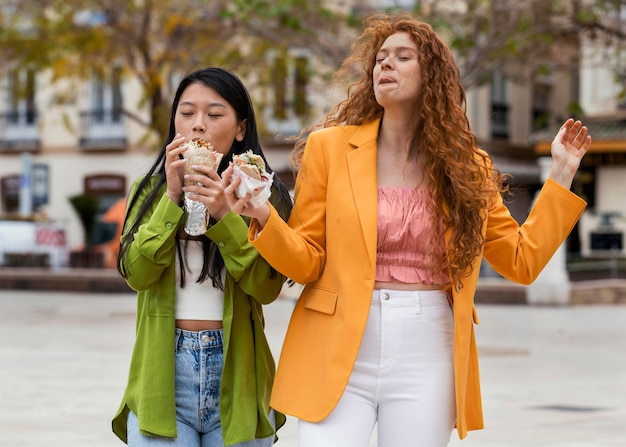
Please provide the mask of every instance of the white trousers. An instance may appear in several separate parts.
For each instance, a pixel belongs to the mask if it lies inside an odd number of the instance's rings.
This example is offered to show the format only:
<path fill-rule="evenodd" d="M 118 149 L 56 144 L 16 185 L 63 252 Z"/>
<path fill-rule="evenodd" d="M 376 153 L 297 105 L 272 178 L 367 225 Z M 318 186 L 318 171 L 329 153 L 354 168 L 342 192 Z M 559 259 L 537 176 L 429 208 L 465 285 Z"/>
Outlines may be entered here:
<path fill-rule="evenodd" d="M 299 447 L 368 447 L 375 424 L 377 423 L 378 447 L 447 447 L 456 420 L 453 367 L 453 315 L 445 293 L 441 291 L 412 291 L 374 290 L 370 313 L 355 365 L 344 393 L 338 404 L 330 415 L 318 424 L 298 420 Z"/>

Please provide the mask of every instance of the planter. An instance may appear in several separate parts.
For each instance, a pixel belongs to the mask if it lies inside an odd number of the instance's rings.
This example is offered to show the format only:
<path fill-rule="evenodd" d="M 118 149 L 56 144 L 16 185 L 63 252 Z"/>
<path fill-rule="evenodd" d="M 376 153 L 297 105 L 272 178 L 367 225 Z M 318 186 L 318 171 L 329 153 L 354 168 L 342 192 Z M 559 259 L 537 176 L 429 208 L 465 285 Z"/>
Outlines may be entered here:
<path fill-rule="evenodd" d="M 7 267 L 49 267 L 49 254 L 45 253 L 4 253 L 4 265 Z"/>
<path fill-rule="evenodd" d="M 98 252 L 91 250 L 83 250 L 81 251 L 74 251 L 70 252 L 70 267 L 75 268 L 104 268 L 104 258 L 103 253 Z"/>

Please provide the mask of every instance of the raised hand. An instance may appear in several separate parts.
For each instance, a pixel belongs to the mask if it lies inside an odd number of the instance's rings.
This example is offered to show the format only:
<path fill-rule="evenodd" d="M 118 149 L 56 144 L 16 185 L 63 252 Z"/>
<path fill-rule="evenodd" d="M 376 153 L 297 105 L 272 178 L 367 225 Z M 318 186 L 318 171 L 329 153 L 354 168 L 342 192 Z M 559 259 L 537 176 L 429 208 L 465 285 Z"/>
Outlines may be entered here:
<path fill-rule="evenodd" d="M 553 162 L 549 177 L 563 186 L 569 189 L 573 180 L 574 176 L 580 165 L 582 159 L 589 149 L 592 141 L 591 136 L 587 134 L 587 127 L 583 125 L 581 121 L 569 118 L 561 127 L 552 142 L 551 147 L 551 153 Z"/>
<path fill-rule="evenodd" d="M 165 172 L 167 185 L 167 189 L 166 193 L 173 202 L 180 204 L 182 200 L 183 175 L 184 176 L 186 160 L 180 157 L 185 150 L 185 138 L 178 133 L 166 147 L 165 162 Z"/>

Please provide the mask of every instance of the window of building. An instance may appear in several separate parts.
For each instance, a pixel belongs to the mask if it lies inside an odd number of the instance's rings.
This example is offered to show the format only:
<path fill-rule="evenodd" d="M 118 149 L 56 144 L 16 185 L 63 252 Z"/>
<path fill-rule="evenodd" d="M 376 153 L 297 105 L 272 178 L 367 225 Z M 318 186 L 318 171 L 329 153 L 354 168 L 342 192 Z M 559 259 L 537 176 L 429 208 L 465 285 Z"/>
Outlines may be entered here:
<path fill-rule="evenodd" d="M 2 200 L 2 211 L 6 213 L 17 213 L 19 210 L 19 197 L 21 176 L 18 173 L 13 175 L 8 175 L 0 179 L 0 196 Z"/>
<path fill-rule="evenodd" d="M 272 76 L 273 84 L 273 94 L 274 98 L 273 105 L 273 117 L 278 120 L 283 120 L 287 118 L 288 112 L 287 94 L 288 86 L 288 73 L 286 55 L 284 54 L 277 54 L 274 60 Z"/>
<path fill-rule="evenodd" d="M 509 136 L 507 91 L 506 80 L 500 73 L 496 72 L 492 74 L 491 91 L 491 136 L 494 138 L 508 138 Z"/>
<path fill-rule="evenodd" d="M 551 88 L 548 84 L 536 83 L 532 85 L 532 130 L 534 131 L 543 129 L 550 125 L 550 111 L 549 106 L 551 95 Z"/>
<path fill-rule="evenodd" d="M 308 112 L 307 94 L 308 76 L 308 63 L 309 59 L 304 55 L 296 55 L 294 59 L 294 91 L 293 106 L 295 114 L 300 117 L 306 116 Z"/>
<path fill-rule="evenodd" d="M 277 52 L 270 56 L 271 64 L 271 94 L 269 98 L 269 112 L 267 116 L 269 126 L 272 131 L 284 132 L 301 127 L 301 120 L 306 119 L 310 111 L 310 107 L 308 99 L 309 75 L 309 55 L 306 50 L 292 49 Z"/>
<path fill-rule="evenodd" d="M 7 102 L 6 107 L 8 122 L 12 124 L 34 124 L 36 120 L 35 97 L 35 72 L 31 69 L 16 69 L 9 72 L 7 80 Z"/>
<path fill-rule="evenodd" d="M 107 150 L 112 149 L 118 150 L 126 148 L 126 131 L 123 110 L 123 102 L 121 85 L 122 81 L 122 70 L 118 67 L 113 67 L 110 71 L 94 73 L 89 84 L 89 93 L 86 105 L 87 110 L 81 111 L 81 130 L 80 145 L 85 149 Z"/>
<path fill-rule="evenodd" d="M 33 69 L 25 68 L 19 68 L 8 71 L 0 83 L 0 150 L 37 150 L 39 146 L 38 116 L 36 105 L 36 73 Z"/>
<path fill-rule="evenodd" d="M 114 122 L 119 122 L 121 115 L 122 100 L 121 87 L 121 69 L 115 66 L 110 73 L 103 74 L 101 73 L 95 73 L 92 79 L 91 94 L 91 101 L 93 116 L 95 121 L 100 122 L 107 120 Z"/>

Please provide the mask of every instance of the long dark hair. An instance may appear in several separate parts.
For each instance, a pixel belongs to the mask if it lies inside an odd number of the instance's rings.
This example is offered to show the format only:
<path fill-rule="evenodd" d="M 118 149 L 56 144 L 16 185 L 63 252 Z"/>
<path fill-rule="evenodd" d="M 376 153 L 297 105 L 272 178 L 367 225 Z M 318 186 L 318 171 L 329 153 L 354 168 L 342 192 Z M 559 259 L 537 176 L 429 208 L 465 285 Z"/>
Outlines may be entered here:
<path fill-rule="evenodd" d="M 254 110 L 248 91 L 240 79 L 235 74 L 220 68 L 210 67 L 194 71 L 183 78 L 178 87 L 172 104 L 169 131 L 165 141 L 153 164 L 141 181 L 129 201 L 117 263 L 118 270 L 124 278 L 128 275 L 123 261 L 136 232 L 146 213 L 151 207 L 154 201 L 160 198 L 159 191 L 166 182 L 165 169 L 165 148 L 173 139 L 176 133 L 174 121 L 180 99 L 186 88 L 192 84 L 198 83 L 213 89 L 233 107 L 239 121 L 246 120 L 246 130 L 242 142 L 235 139 L 229 152 L 223 157 L 218 170 L 219 175 L 228 167 L 235 154 L 240 154 L 249 150 L 263 158 L 268 172 L 273 172 L 263 153 L 260 144 Z M 210 278 L 214 287 L 223 289 L 222 271 L 224 266 L 224 261 L 215 243 L 205 236 L 202 236 L 204 259 L 202 270 L 197 282 L 202 282 Z M 286 220 L 291 212 L 292 202 L 289 192 L 278 176 L 274 175 L 271 201 L 281 217 Z M 181 249 L 181 241 L 177 234 L 178 257 L 181 267 L 181 287 L 185 284 L 184 256 Z M 134 222 L 127 222 L 128 216 L 135 207 L 140 207 Z M 147 187 L 150 191 L 143 203 L 138 203 L 139 196 Z"/>

